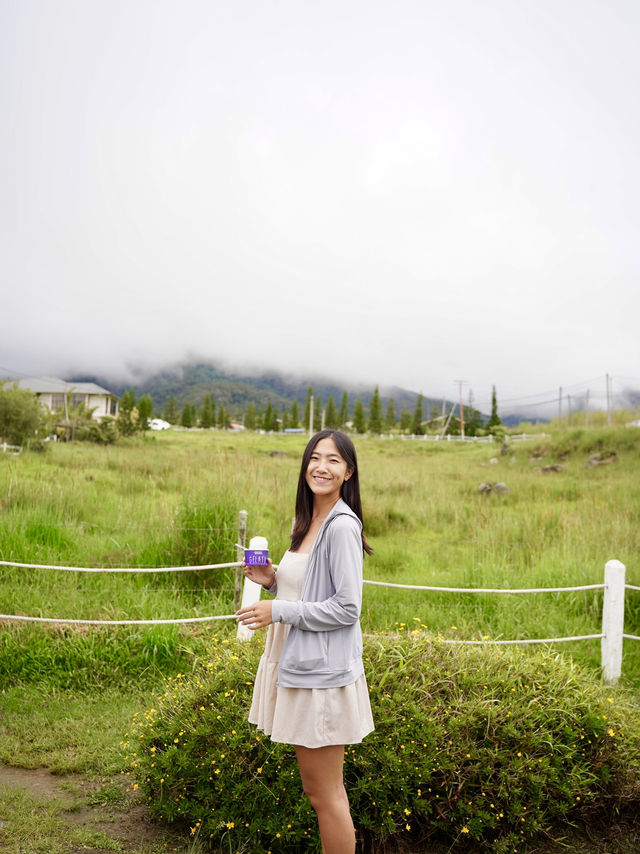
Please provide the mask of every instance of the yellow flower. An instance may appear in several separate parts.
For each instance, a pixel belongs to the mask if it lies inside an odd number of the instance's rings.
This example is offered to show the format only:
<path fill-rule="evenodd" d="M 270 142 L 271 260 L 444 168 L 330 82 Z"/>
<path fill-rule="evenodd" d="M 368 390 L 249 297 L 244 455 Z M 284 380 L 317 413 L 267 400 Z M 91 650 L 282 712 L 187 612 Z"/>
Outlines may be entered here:
<path fill-rule="evenodd" d="M 467 827 L 465 826 L 463 826 L 461 830 L 462 833 L 469 833 L 469 831 Z"/>

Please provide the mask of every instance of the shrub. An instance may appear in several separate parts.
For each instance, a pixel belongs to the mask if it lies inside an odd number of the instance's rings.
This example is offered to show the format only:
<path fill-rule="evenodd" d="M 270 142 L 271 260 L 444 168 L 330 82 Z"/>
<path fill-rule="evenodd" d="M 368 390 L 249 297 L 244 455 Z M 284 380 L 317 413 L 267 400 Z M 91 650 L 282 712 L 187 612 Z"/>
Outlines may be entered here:
<path fill-rule="evenodd" d="M 112 444 L 118 439 L 118 433 L 114 419 L 110 417 L 103 417 L 99 423 L 90 419 L 82 423 L 75 432 L 75 439 L 79 441 L 89 441 L 98 444 Z"/>
<path fill-rule="evenodd" d="M 640 733 L 629 723 L 631 706 L 619 692 L 602 688 L 575 665 L 548 652 L 529 654 L 485 648 L 453 647 L 414 633 L 405 636 L 365 639 L 365 659 L 377 731 L 360 744 L 346 749 L 345 778 L 355 821 L 364 851 L 416 849 L 428 839 L 440 838 L 460 850 L 511 852 L 525 839 L 578 818 L 592 823 L 602 811 L 640 806 Z M 146 796 L 153 815 L 169 822 L 186 822 L 192 836 L 221 849 L 245 852 L 320 851 L 314 816 L 301 791 L 293 748 L 275 744 L 245 721 L 261 644 L 214 639 L 210 662 L 196 677 L 171 679 L 150 710 L 135 719 L 125 742 L 129 770 Z"/>
<path fill-rule="evenodd" d="M 36 432 L 42 423 L 43 417 L 41 405 L 36 395 L 28 390 L 18 388 L 17 385 L 7 386 L 0 381 L 0 439 L 12 444 L 21 445 L 35 438 Z"/>

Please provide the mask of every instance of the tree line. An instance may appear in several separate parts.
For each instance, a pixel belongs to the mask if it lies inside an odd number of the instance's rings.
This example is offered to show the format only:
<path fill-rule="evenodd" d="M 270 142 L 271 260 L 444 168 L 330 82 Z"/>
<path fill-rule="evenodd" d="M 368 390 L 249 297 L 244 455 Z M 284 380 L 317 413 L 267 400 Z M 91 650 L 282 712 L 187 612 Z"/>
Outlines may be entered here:
<path fill-rule="evenodd" d="M 324 428 L 345 430 L 360 434 L 405 434 L 422 435 L 426 433 L 459 434 L 462 428 L 461 419 L 451 409 L 448 414 L 434 405 L 426 418 L 422 394 L 418 395 L 413 412 L 404 409 L 398 414 L 392 396 L 383 403 L 377 386 L 366 409 L 359 395 L 350 408 L 348 392 L 344 391 L 338 405 L 331 394 L 325 404 L 309 385 L 304 408 L 295 399 L 289 407 L 279 408 L 268 402 L 264 405 L 251 402 L 241 411 L 233 412 L 222 403 L 216 404 L 213 395 L 207 393 L 199 406 L 189 402 L 179 409 L 175 397 L 169 398 L 162 412 L 155 414 L 170 424 L 190 428 L 214 428 L 228 429 L 237 426 L 253 431 L 276 432 L 295 429 L 308 430 L 312 420 L 314 432 Z M 52 435 L 63 441 L 86 440 L 106 444 L 123 437 L 147 433 L 154 410 L 151 394 L 144 394 L 138 398 L 133 387 L 122 394 L 117 418 L 103 417 L 98 421 L 93 419 L 93 410 L 82 404 L 73 407 L 70 395 L 64 408 L 52 413 L 42 406 L 36 395 L 29 391 L 0 384 L 0 440 L 17 445 L 30 444 L 33 448 Z M 494 386 L 492 401 L 492 414 L 488 421 L 473 406 L 472 397 L 463 411 L 465 434 L 471 436 L 501 429 Z"/>
<path fill-rule="evenodd" d="M 295 399 L 289 407 L 278 408 L 270 402 L 261 405 L 251 402 L 242 410 L 237 410 L 233 413 L 221 403 L 217 406 L 213 395 L 207 393 L 199 407 L 192 403 L 187 403 L 180 410 L 174 396 L 170 397 L 161 413 L 161 418 L 170 424 L 191 428 L 227 428 L 237 425 L 253 431 L 275 432 L 296 429 L 308 430 L 312 419 L 314 432 L 324 428 L 349 430 L 356 433 L 377 435 L 395 433 L 422 435 L 428 432 L 439 432 L 446 436 L 460 434 L 462 427 L 460 415 L 451 410 L 447 414 L 434 404 L 428 416 L 424 411 L 424 400 L 422 394 L 418 395 L 413 412 L 405 409 L 397 413 L 393 397 L 382 401 L 377 385 L 366 409 L 360 396 L 355 397 L 354 407 L 350 408 L 348 392 L 344 391 L 338 404 L 331 394 L 325 404 L 320 397 L 313 394 L 313 387 L 309 385 L 304 408 Z M 497 397 L 494 385 L 492 399 L 492 413 L 488 420 L 474 407 L 472 394 L 463 409 L 464 435 L 473 436 L 493 431 L 501 425 L 497 410 Z"/>

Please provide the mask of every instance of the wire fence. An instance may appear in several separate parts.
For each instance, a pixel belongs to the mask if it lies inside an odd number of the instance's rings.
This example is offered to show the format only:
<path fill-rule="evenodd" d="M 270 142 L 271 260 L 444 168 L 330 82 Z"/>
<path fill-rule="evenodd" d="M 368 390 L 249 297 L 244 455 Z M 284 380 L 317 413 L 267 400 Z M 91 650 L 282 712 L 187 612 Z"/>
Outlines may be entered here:
<path fill-rule="evenodd" d="M 615 559 L 606 563 L 604 581 L 600 583 L 562 587 L 528 588 L 469 588 L 406 584 L 364 579 L 364 585 L 437 593 L 474 594 L 534 594 L 570 592 L 602 589 L 604 593 L 602 619 L 602 630 L 598 633 L 550 638 L 461 640 L 438 638 L 443 642 L 451 644 L 490 645 L 514 645 L 553 644 L 577 641 L 601 639 L 601 656 L 603 675 L 606 682 L 616 683 L 621 673 L 623 639 L 640 641 L 640 637 L 624 632 L 624 602 L 626 590 L 640 592 L 640 587 L 625 583 L 625 566 Z M 52 564 L 37 564 L 1 560 L 0 566 L 49 571 L 92 573 L 149 573 L 192 572 L 236 568 L 235 607 L 251 596 L 259 596 L 261 588 L 245 578 L 244 596 L 241 592 L 242 561 L 190 566 L 156 567 L 80 567 Z M 191 624 L 236 619 L 234 614 L 168 619 L 124 620 L 66 618 L 0 614 L 0 621 L 9 621 L 79 625 L 121 625 L 126 626 Z M 247 511 L 241 511 L 239 523 L 237 547 L 240 559 L 246 538 Z M 251 635 L 240 625 L 237 636 L 244 639 Z"/>
<path fill-rule="evenodd" d="M 69 571 L 87 573 L 100 573 L 104 574 L 113 573 L 161 573 L 195 571 L 209 570 L 238 567 L 242 565 L 237 562 L 232 562 L 213 564 L 165 567 L 80 567 L 49 564 L 33 564 L 8 561 L 0 561 L 0 566 L 14 567 L 31 569 Z"/>

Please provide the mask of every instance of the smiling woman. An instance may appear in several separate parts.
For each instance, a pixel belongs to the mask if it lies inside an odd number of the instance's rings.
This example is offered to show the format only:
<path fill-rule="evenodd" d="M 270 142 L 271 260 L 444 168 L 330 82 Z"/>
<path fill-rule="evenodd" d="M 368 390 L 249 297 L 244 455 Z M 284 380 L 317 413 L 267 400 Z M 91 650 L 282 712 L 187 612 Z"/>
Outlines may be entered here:
<path fill-rule="evenodd" d="M 363 553 L 371 551 L 363 532 L 356 451 L 350 439 L 342 432 L 327 430 L 314 435 L 304 451 L 299 475 L 295 519 L 290 548 L 285 554 L 276 573 L 270 561 L 266 567 L 245 566 L 246 575 L 276 595 L 275 601 L 257 602 L 237 612 L 239 620 L 252 629 L 269 627 L 265 650 L 259 665 L 249 719 L 277 742 L 294 744 L 305 792 L 317 814 L 324 854 L 351 854 L 355 849 L 355 834 L 343 781 L 344 745 L 358 743 L 374 729 L 362 658 L 362 637 L 360 627 Z"/>

